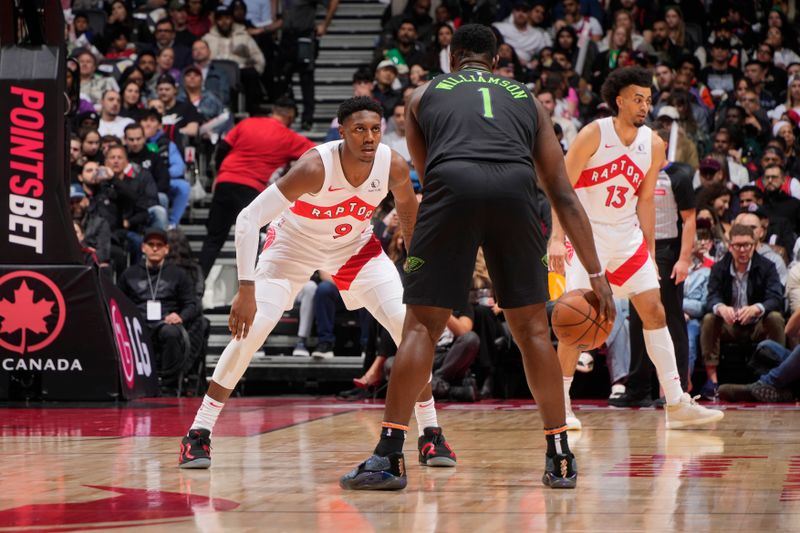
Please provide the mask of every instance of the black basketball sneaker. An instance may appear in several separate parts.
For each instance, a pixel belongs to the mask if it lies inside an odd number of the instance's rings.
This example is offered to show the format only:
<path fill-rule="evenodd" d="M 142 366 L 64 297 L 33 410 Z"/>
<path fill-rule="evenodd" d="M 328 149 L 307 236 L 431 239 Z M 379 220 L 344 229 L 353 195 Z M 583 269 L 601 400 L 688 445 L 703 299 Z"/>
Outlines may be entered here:
<path fill-rule="evenodd" d="M 418 438 L 419 463 L 424 466 L 445 467 L 452 467 L 456 466 L 456 455 L 444 437 L 441 427 L 428 427 L 424 429 L 424 434 Z"/>
<path fill-rule="evenodd" d="M 205 469 L 211 466 L 210 450 L 210 431 L 205 429 L 191 429 L 187 436 L 183 437 L 181 444 L 181 448 L 179 460 L 179 468 Z"/>
<path fill-rule="evenodd" d="M 373 455 L 340 479 L 340 485 L 343 489 L 354 490 L 400 490 L 406 488 L 407 480 L 403 453 L 392 453 L 385 457 Z"/>
<path fill-rule="evenodd" d="M 552 488 L 575 488 L 577 483 L 577 466 L 573 453 L 564 454 L 546 455 L 546 465 L 544 474 L 542 480 L 543 484 Z"/>

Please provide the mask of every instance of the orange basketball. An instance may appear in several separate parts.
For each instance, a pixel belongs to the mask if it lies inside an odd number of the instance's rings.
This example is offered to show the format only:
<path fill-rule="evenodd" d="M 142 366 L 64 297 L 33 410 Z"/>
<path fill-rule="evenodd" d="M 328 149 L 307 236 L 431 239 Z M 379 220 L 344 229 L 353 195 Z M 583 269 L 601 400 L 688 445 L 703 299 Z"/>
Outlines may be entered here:
<path fill-rule="evenodd" d="M 598 297 L 589 289 L 578 289 L 567 292 L 555 302 L 551 318 L 551 324 L 558 341 L 582 351 L 591 350 L 603 344 L 610 333 L 613 326 L 611 321 L 600 322 L 598 318 Z"/>

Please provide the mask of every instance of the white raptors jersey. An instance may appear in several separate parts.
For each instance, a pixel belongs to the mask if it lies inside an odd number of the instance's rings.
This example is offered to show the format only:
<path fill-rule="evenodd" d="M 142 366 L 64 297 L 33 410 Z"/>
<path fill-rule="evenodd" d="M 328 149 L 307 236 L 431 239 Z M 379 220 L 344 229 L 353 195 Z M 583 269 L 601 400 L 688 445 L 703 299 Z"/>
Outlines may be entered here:
<path fill-rule="evenodd" d="M 322 249 L 339 248 L 359 241 L 372 235 L 371 218 L 377 207 L 387 195 L 391 160 L 391 149 L 382 143 L 378 145 L 371 173 L 361 186 L 353 187 L 346 179 L 343 171 L 339 149 L 343 141 L 339 140 L 323 144 L 314 148 L 320 155 L 325 171 L 325 177 L 321 190 L 315 194 L 304 194 L 289 207 L 276 222 L 279 227 L 294 232 L 300 236 L 313 241 Z"/>
<path fill-rule="evenodd" d="M 574 187 L 591 223 L 610 224 L 637 224 L 636 209 L 639 189 L 651 165 L 652 157 L 652 130 L 645 126 L 640 127 L 634 141 L 628 146 L 623 145 L 614 128 L 613 119 L 609 117 L 597 121 L 600 128 L 600 144 L 583 171 Z"/>

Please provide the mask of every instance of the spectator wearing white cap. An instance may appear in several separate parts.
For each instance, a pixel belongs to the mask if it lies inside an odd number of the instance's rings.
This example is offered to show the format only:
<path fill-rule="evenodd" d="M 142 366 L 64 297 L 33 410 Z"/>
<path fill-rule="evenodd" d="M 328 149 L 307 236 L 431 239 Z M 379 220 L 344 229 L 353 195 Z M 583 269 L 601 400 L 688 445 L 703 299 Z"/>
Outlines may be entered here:
<path fill-rule="evenodd" d="M 402 97 L 401 93 L 393 88 L 394 83 L 398 75 L 398 67 L 391 59 L 385 59 L 378 64 L 375 73 L 375 81 L 372 93 L 372 97 L 380 103 L 384 110 L 384 118 L 388 119 L 392 116 L 394 108 L 401 101 Z"/>

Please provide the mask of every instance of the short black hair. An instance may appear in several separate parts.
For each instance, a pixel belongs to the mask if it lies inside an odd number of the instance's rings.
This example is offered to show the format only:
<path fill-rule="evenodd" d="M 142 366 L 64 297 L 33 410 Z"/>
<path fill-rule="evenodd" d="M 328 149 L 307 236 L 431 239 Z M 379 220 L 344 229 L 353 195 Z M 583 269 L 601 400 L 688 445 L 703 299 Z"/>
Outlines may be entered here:
<path fill-rule="evenodd" d="M 632 85 L 650 88 L 652 84 L 652 75 L 647 69 L 636 66 L 632 67 L 618 68 L 610 73 L 606 80 L 603 84 L 601 90 L 601 96 L 611 109 L 615 116 L 620 111 L 616 102 L 616 98 L 625 87 Z"/>
<path fill-rule="evenodd" d="M 149 108 L 143 111 L 139 121 L 140 123 L 144 121 L 149 119 L 153 119 L 160 123 L 162 122 L 162 115 L 155 109 Z"/>
<path fill-rule="evenodd" d="M 169 24 L 172 30 L 175 31 L 175 26 L 173 22 L 170 18 L 166 17 L 164 17 L 156 22 L 155 27 L 156 28 L 159 26 L 166 24 Z"/>
<path fill-rule="evenodd" d="M 480 24 L 466 24 L 459 27 L 454 34 L 451 43 L 451 51 L 455 54 L 466 52 L 476 55 L 482 55 L 492 60 L 497 53 L 497 40 L 493 31 L 487 26 Z"/>
<path fill-rule="evenodd" d="M 133 130 L 138 129 L 143 130 L 143 128 L 139 122 L 133 122 L 131 123 L 126 125 L 124 129 L 124 133 L 126 133 L 130 130 Z"/>
<path fill-rule="evenodd" d="M 287 110 L 291 110 L 297 113 L 297 107 L 296 102 L 292 99 L 288 97 L 280 97 L 273 103 L 272 107 L 273 113 L 276 108 Z"/>
<path fill-rule="evenodd" d="M 343 125 L 346 119 L 353 114 L 362 111 L 370 111 L 376 113 L 383 119 L 383 107 L 370 97 L 362 96 L 360 97 L 353 97 L 342 102 L 339 107 L 337 113 L 337 118 L 340 125 Z"/>
<path fill-rule="evenodd" d="M 359 68 L 353 75 L 353 83 L 365 83 L 363 82 L 372 83 L 374 80 L 374 78 L 371 71 L 367 68 Z"/>
<path fill-rule="evenodd" d="M 760 199 L 763 198 L 763 193 L 759 188 L 754 185 L 747 184 L 741 187 L 738 191 L 739 197 L 742 193 L 751 192 L 755 195 L 756 199 Z"/>

